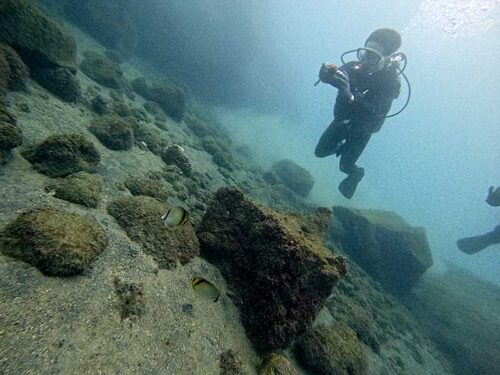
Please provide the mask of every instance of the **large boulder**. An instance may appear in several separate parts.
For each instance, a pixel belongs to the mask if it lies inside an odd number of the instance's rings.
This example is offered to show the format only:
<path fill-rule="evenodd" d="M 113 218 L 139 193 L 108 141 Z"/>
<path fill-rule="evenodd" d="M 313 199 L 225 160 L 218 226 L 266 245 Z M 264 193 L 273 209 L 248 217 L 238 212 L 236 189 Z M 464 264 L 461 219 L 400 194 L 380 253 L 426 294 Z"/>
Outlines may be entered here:
<path fill-rule="evenodd" d="M 65 66 L 71 68 L 74 72 L 76 69 L 76 44 L 74 38 L 62 28 L 60 24 L 50 18 L 28 0 L 2 0 L 0 3 L 0 42 L 4 42 L 10 45 L 19 53 L 26 64 L 31 68 L 37 68 L 61 66 Z"/>
<path fill-rule="evenodd" d="M 0 237 L 0 246 L 3 253 L 31 264 L 47 275 L 56 275 L 65 276 L 72 275 L 82 272 L 104 249 L 107 245 L 107 239 L 105 233 L 95 221 L 81 215 L 49 208 L 40 208 L 21 214 L 5 228 Z"/>
<path fill-rule="evenodd" d="M 105 117 L 94 120 L 89 129 L 99 140 L 103 145 L 112 150 L 130 150 L 134 144 L 134 135 L 133 126 L 131 122 L 117 116 L 107 116 Z"/>
<path fill-rule="evenodd" d="M 272 353 L 264 362 L 259 372 L 259 375 L 298 375 L 298 373 L 288 359 L 282 355 L 276 353 Z"/>
<path fill-rule="evenodd" d="M 64 6 L 64 13 L 69 19 L 91 35 L 106 47 L 118 50 L 124 54 L 132 54 L 138 42 L 137 30 L 137 26 L 133 20 L 133 14 L 127 4 L 119 0 L 109 0 L 105 1 L 97 0 L 66 0 Z"/>
<path fill-rule="evenodd" d="M 0 164 L 5 163 L 8 159 L 10 155 L 10 150 L 16 147 L 21 145 L 22 141 L 22 135 L 21 130 L 12 124 L 0 121 Z"/>
<path fill-rule="evenodd" d="M 288 159 L 283 159 L 273 164 L 271 170 L 275 176 L 277 176 L 275 183 L 282 183 L 300 196 L 307 197 L 314 185 L 314 179 L 310 173 L 307 170 Z"/>
<path fill-rule="evenodd" d="M 60 24 L 49 17 L 29 1 L 25 0 L 1 0 L 0 5 L 0 41 L 8 44 L 15 49 L 22 59 L 29 67 L 33 78 L 42 86 L 62 99 L 69 102 L 76 102 L 80 96 L 80 85 L 75 76 L 76 70 L 76 43 L 74 39 Z M 15 63 L 16 69 L 11 67 L 11 71 L 19 85 L 13 89 L 25 89 L 25 81 L 28 75 L 27 70 L 19 63 Z M 0 56 L 0 71 L 3 69 Z"/>
<path fill-rule="evenodd" d="M 63 177 L 81 171 L 94 172 L 100 160 L 100 155 L 93 144 L 83 136 L 78 134 L 67 134 L 63 135 L 57 135 L 49 137 L 39 144 L 29 147 L 23 151 L 23 155 L 34 167 L 37 171 L 51 177 Z"/>
<path fill-rule="evenodd" d="M 184 116 L 186 109 L 186 94 L 181 88 L 171 83 L 167 83 L 165 82 L 150 86 L 144 78 L 138 78 L 131 82 L 132 87 L 137 93 L 146 99 L 158 103 L 161 109 L 175 120 L 180 121 Z"/>
<path fill-rule="evenodd" d="M 141 195 L 145 196 L 149 196 L 157 199 L 166 202 L 168 198 L 168 194 L 162 180 L 161 176 L 153 172 L 152 172 L 142 176 L 131 176 L 127 178 L 124 182 L 125 187 L 130 191 L 132 195 L 137 196 Z"/>
<path fill-rule="evenodd" d="M 79 204 L 86 207 L 95 208 L 98 206 L 102 189 L 102 177 L 98 175 L 84 172 L 78 172 L 48 186 L 47 190 L 53 192 L 56 198 L 62 199 L 70 202 Z"/>
<path fill-rule="evenodd" d="M 192 225 L 189 223 L 180 227 L 166 227 L 161 220 L 161 216 L 170 208 L 165 204 L 153 198 L 144 196 L 135 196 L 133 197 L 124 197 L 114 200 L 108 207 L 108 213 L 115 218 L 118 223 L 125 231 L 130 239 L 142 245 L 145 252 L 150 255 L 156 260 L 160 267 L 168 269 L 176 267 L 178 261 L 183 264 L 188 263 L 191 259 L 199 254 L 199 245 Z"/>
<path fill-rule="evenodd" d="M 362 375 L 367 373 L 368 363 L 367 356 L 364 348 L 358 340 L 354 331 L 342 323 L 333 326 L 319 326 L 307 333 L 298 340 L 294 348 L 295 354 L 297 358 L 304 367 L 312 373 L 319 375 Z"/>
<path fill-rule="evenodd" d="M 192 167 L 191 162 L 185 151 L 181 146 L 177 145 L 171 145 L 163 150 L 161 156 L 164 162 L 168 165 L 174 165 L 178 167 L 182 171 L 185 176 L 189 177 L 192 171 Z"/>
<path fill-rule="evenodd" d="M 26 91 L 27 87 L 27 82 L 29 78 L 29 71 L 27 67 L 21 59 L 17 52 L 7 44 L 0 43 L 0 97 L 5 94 L 7 90 L 20 91 Z"/>
<path fill-rule="evenodd" d="M 114 63 L 105 56 L 88 50 L 84 55 L 84 59 L 80 65 L 80 68 L 83 73 L 96 82 L 106 87 L 116 89 L 120 89 L 126 85 L 125 81 L 123 77 L 123 72 L 118 64 Z"/>
<path fill-rule="evenodd" d="M 370 275 L 382 284 L 385 289 L 397 295 L 403 294 L 413 287 L 426 270 L 433 264 L 431 253 L 424 228 L 412 227 L 402 218 L 393 212 L 377 210 L 360 210 L 339 206 L 333 208 L 335 220 L 330 232 L 334 241 L 340 244 L 343 250 L 347 254 Z"/>
<path fill-rule="evenodd" d="M 222 188 L 216 193 L 212 202 L 200 224 L 197 232 L 201 247 L 201 255 L 218 267 L 235 295 L 235 303 L 240 307 L 242 322 L 250 339 L 258 350 L 269 350 L 286 347 L 300 335 L 304 333 L 322 307 L 337 281 L 347 272 L 343 257 L 336 257 L 324 247 L 324 232 L 330 220 L 331 212 L 327 209 L 318 209 L 317 213 L 306 215 L 292 214 L 282 215 L 246 199 L 239 190 L 232 188 Z"/>
<path fill-rule="evenodd" d="M 42 68 L 34 70 L 32 76 L 38 83 L 50 92 L 57 96 L 65 102 L 73 103 L 78 102 L 82 95 L 79 81 L 69 68 L 65 67 L 57 67 L 53 68 Z"/>

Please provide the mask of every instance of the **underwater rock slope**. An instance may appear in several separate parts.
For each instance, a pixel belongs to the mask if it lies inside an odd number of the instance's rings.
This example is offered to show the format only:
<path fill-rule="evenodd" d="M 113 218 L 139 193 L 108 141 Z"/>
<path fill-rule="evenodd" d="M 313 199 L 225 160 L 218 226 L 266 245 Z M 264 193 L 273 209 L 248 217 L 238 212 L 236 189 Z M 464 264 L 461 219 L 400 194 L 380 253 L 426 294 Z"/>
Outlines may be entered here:
<path fill-rule="evenodd" d="M 500 321 L 498 317 L 500 310 L 500 287 L 483 281 L 464 269 L 449 265 L 449 270 L 442 274 L 430 274 L 425 276 L 422 281 L 405 300 L 408 307 L 425 328 L 426 332 L 437 345 L 440 350 L 449 360 L 457 374 L 500 374 L 500 358 L 499 354 L 500 336 Z"/>
<path fill-rule="evenodd" d="M 0 311 L 0 374 L 36 373 L 217 375 L 221 374 L 306 374 L 301 365 L 311 373 L 424 374 L 448 374 L 433 345 L 422 333 L 408 311 L 352 261 L 348 273 L 341 251 L 353 257 L 345 240 L 361 235 L 356 226 L 343 225 L 344 232 L 329 230 L 331 251 L 324 246 L 325 232 L 332 213 L 303 199 L 314 183 L 300 168 L 292 180 L 265 181 L 263 171 L 251 166 L 251 159 L 233 153 L 233 144 L 216 120 L 175 85 L 161 82 L 166 78 L 132 60 L 124 61 L 79 30 L 52 19 L 25 0 L 0 0 L 0 65 Z M 125 25 L 128 16 L 118 11 L 115 2 L 64 0 L 66 14 L 108 46 L 129 52 L 134 44 Z M 190 222 L 181 227 L 166 227 L 161 217 L 174 205 L 188 209 Z M 217 288 L 217 298 L 204 298 L 193 288 L 193 277 Z M 358 241 L 370 240 L 382 260 L 382 247 L 369 236 Z M 383 272 L 394 276 L 384 262 L 374 264 Z M 392 238 L 406 237 L 409 228 L 402 227 L 403 234 L 391 233 Z M 39 0 L 62 6 L 63 0 Z M 410 285 L 421 271 L 410 274 Z"/>

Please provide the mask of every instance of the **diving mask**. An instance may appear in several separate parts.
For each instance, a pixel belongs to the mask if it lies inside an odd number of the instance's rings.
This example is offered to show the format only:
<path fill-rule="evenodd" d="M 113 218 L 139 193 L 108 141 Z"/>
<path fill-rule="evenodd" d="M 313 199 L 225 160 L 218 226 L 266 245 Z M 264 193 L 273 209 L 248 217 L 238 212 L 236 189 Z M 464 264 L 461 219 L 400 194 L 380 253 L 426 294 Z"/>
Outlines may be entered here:
<path fill-rule="evenodd" d="M 374 66 L 379 64 L 380 62 L 384 57 L 377 50 L 367 47 L 362 47 L 364 48 L 359 48 L 356 50 L 358 59 L 360 61 L 367 65 Z"/>

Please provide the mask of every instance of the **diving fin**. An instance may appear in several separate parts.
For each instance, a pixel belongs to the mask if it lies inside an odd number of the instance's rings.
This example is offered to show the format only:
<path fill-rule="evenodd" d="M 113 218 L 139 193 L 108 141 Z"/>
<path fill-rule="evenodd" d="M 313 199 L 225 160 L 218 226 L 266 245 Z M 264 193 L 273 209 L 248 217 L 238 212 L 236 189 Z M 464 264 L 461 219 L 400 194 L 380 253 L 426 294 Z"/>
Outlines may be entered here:
<path fill-rule="evenodd" d="M 458 248 L 463 252 L 467 254 L 474 254 L 479 252 L 489 246 L 500 243 L 500 226 L 497 226 L 493 231 L 485 234 L 461 239 L 458 240 L 457 243 Z"/>
<path fill-rule="evenodd" d="M 364 175 L 364 168 L 358 168 L 356 172 L 349 175 L 339 184 L 338 188 L 342 195 L 348 199 L 351 199 L 354 194 L 356 190 L 357 186 L 362 179 Z"/>

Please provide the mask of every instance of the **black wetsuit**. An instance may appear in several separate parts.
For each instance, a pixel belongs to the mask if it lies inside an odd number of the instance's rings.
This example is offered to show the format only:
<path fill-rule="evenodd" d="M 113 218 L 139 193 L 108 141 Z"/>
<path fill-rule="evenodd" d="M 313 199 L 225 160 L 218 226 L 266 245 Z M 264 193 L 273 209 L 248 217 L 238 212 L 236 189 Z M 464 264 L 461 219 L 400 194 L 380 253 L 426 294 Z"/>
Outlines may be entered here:
<path fill-rule="evenodd" d="M 354 96 L 354 101 L 350 102 L 346 96 L 338 94 L 334 109 L 334 120 L 325 131 L 319 141 L 315 151 L 316 156 L 322 158 L 334 154 L 341 155 L 340 170 L 350 175 L 361 169 L 356 166 L 356 162 L 366 146 L 372 134 L 380 130 L 390 109 L 393 100 L 399 96 L 401 84 L 395 67 L 389 67 L 372 74 L 368 73 L 359 62 L 350 62 L 338 68 L 348 74 L 351 92 Z M 345 143 L 341 144 L 344 139 Z"/>

